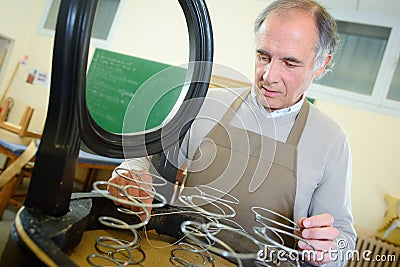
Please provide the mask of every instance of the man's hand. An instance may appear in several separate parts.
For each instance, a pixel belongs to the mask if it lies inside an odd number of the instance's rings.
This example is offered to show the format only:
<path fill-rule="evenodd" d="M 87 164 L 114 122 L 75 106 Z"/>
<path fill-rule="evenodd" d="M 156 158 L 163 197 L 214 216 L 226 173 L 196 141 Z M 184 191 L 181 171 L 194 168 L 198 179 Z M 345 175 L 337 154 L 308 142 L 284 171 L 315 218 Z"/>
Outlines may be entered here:
<path fill-rule="evenodd" d="M 152 177 L 144 171 L 139 171 L 131 170 L 133 171 L 121 173 L 121 175 L 131 178 L 129 180 L 121 176 L 117 176 L 109 179 L 109 183 L 113 183 L 119 186 L 125 186 L 130 185 L 135 186 L 127 188 L 126 192 L 131 196 L 141 202 L 145 204 L 151 204 L 154 198 L 154 194 L 152 194 L 152 188 L 150 185 L 152 182 Z M 118 202 L 114 200 L 114 204 L 121 205 L 130 209 L 134 212 L 138 212 L 140 217 L 142 221 L 146 220 L 146 214 L 141 207 L 136 206 Z M 116 187 L 112 186 L 108 186 L 107 189 L 111 195 L 120 199 L 125 200 L 129 200 L 123 193 L 123 192 Z M 151 207 L 146 208 L 151 213 Z"/>
<path fill-rule="evenodd" d="M 300 218 L 297 222 L 301 229 L 296 234 L 301 237 L 307 240 L 316 250 L 316 254 L 312 252 L 313 248 L 304 242 L 300 240 L 298 242 L 298 247 L 302 250 L 306 250 L 311 252 L 304 255 L 311 256 L 306 261 L 313 265 L 318 266 L 332 261 L 332 256 L 329 252 L 336 249 L 335 240 L 338 236 L 339 232 L 333 225 L 334 219 L 332 215 L 328 214 L 320 214 L 322 215 L 317 215 L 307 218 Z"/>

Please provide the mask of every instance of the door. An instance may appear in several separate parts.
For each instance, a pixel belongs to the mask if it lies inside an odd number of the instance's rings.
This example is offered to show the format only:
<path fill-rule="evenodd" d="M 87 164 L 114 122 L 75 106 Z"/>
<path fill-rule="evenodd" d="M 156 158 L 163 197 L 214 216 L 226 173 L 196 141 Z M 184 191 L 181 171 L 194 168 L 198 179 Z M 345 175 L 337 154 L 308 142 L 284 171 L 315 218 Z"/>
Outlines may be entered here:
<path fill-rule="evenodd" d="M 15 41 L 1 34 L 0 35 L 0 77 L 1 79 L 7 60 L 12 46 L 14 42 Z"/>

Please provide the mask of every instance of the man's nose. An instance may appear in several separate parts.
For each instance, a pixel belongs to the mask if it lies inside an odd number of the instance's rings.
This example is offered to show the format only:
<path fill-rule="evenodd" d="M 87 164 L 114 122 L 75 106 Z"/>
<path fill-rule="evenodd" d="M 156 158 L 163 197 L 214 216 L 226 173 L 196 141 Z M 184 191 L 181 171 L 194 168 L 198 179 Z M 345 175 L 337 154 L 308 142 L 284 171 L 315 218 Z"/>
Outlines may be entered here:
<path fill-rule="evenodd" d="M 269 84 L 271 84 L 277 82 L 279 78 L 280 69 L 279 62 L 275 61 L 276 60 L 271 60 L 271 62 L 265 66 L 264 70 L 263 79 L 263 80 Z"/>

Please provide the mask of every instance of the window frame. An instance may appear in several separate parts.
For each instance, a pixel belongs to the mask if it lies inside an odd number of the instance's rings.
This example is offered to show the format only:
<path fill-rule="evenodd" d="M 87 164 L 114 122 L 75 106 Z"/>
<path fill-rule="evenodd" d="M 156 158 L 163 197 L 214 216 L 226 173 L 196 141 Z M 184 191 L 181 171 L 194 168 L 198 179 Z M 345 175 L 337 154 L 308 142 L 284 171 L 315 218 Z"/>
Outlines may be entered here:
<path fill-rule="evenodd" d="M 400 18 L 387 16 L 375 15 L 350 11 L 345 11 L 331 10 L 330 12 L 335 19 L 346 22 L 364 24 L 374 26 L 379 26 L 391 28 L 385 51 L 383 55 L 382 60 L 373 88 L 371 95 L 366 95 L 324 85 L 313 83 L 307 91 L 307 96 L 313 98 L 364 109 L 375 112 L 379 112 L 400 117 L 400 101 L 386 99 L 393 77 L 398 60 L 399 62 L 400 46 Z"/>
<path fill-rule="evenodd" d="M 120 1 L 117 9 L 115 13 L 113 21 L 111 25 L 109 33 L 106 40 L 91 37 L 90 44 L 97 47 L 108 47 L 110 44 L 112 39 L 119 20 L 120 18 L 121 13 L 126 0 L 118 0 Z M 37 31 L 39 34 L 47 36 L 54 38 L 55 34 L 55 30 L 51 30 L 44 27 L 51 8 L 52 3 L 56 0 L 47 0 L 44 9 Z"/>

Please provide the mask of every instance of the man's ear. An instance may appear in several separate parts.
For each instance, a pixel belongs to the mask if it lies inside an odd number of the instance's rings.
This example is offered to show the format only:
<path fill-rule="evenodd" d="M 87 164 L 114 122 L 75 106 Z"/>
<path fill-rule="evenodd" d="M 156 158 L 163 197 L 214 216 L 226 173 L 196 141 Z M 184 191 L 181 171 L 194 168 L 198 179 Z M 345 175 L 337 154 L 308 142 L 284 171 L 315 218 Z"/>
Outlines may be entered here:
<path fill-rule="evenodd" d="M 314 78 L 316 78 L 322 74 L 330 62 L 331 62 L 332 58 L 332 54 L 328 54 L 325 59 L 324 65 L 320 68 L 314 73 Z"/>

